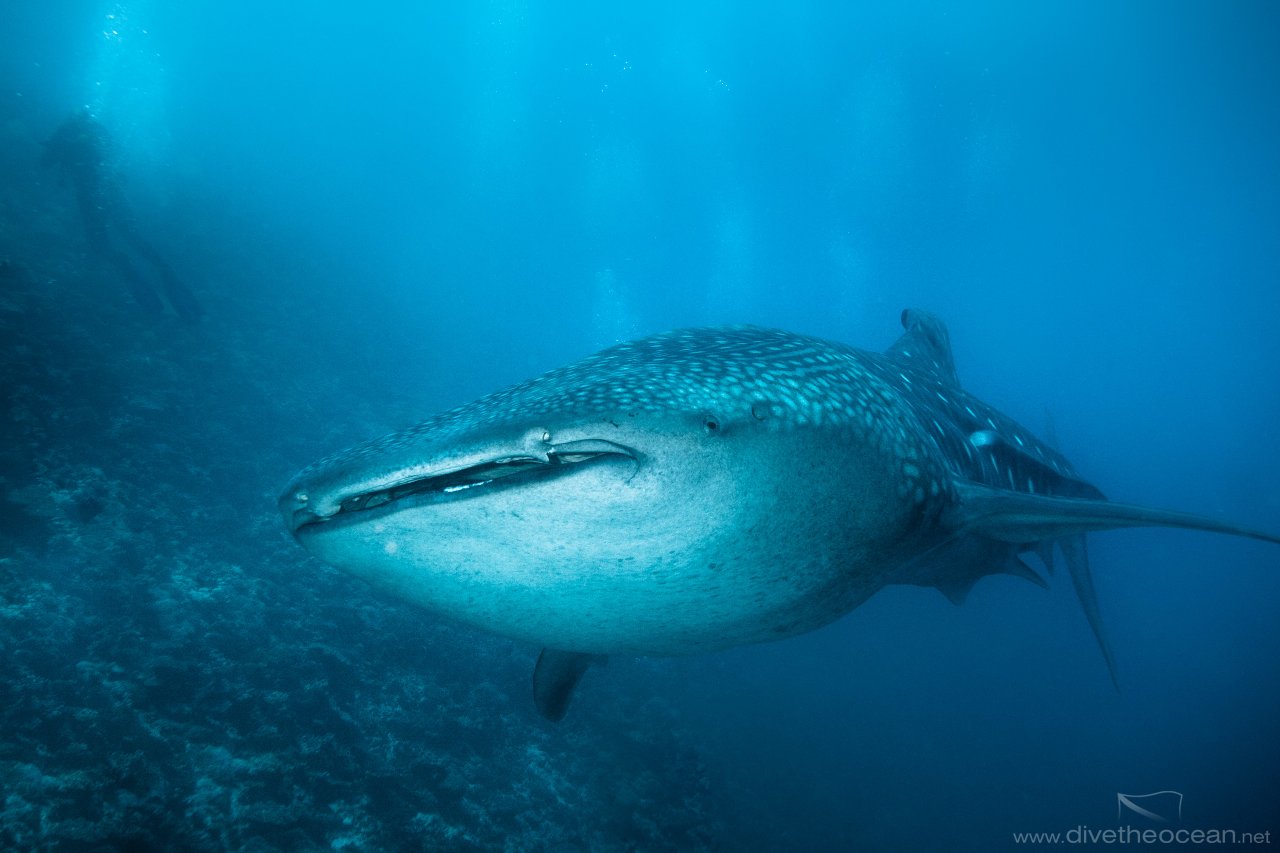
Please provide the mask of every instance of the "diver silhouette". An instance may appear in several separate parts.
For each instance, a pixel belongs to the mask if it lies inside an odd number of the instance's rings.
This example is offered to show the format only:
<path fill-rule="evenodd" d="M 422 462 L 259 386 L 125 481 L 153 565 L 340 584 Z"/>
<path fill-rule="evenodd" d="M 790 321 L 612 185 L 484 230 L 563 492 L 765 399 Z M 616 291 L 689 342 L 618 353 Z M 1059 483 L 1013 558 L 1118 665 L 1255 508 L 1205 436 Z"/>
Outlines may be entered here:
<path fill-rule="evenodd" d="M 109 163 L 111 140 L 106 128 L 84 109 L 64 122 L 46 142 L 41 160 L 44 167 L 58 166 L 64 181 L 69 179 L 73 186 L 91 251 L 111 263 L 127 282 L 136 300 L 149 313 L 160 314 L 164 305 L 156 290 L 141 273 L 129 255 L 116 245 L 113 235 L 125 246 L 155 266 L 166 297 L 177 314 L 187 323 L 196 323 L 204 312 L 195 296 L 181 281 L 168 263 L 149 242 L 140 235 L 114 168 Z"/>

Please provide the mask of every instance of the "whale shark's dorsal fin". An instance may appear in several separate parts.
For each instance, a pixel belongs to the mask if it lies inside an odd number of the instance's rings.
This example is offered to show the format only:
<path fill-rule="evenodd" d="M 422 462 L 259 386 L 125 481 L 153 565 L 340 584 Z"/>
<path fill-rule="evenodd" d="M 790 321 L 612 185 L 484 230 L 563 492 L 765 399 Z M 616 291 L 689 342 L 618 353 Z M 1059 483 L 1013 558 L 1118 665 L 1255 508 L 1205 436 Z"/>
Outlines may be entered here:
<path fill-rule="evenodd" d="M 910 308 L 902 310 L 901 321 L 905 331 L 895 343 L 886 350 L 886 355 L 904 361 L 916 369 L 933 374 L 946 384 L 958 388 L 960 384 L 954 362 L 947 328 L 941 320 L 929 312 Z"/>

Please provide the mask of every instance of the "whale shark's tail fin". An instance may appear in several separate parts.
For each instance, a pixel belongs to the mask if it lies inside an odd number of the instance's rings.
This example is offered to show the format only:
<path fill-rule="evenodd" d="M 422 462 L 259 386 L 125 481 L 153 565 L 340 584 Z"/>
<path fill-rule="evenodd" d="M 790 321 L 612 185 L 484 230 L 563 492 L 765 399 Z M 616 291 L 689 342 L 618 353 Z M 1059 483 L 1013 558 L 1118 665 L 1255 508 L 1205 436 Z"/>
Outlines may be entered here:
<path fill-rule="evenodd" d="M 1117 503 L 1102 499 L 1064 498 L 1001 490 L 967 481 L 955 481 L 952 485 L 958 500 L 949 511 L 945 521 L 952 529 L 998 541 L 1023 545 L 1044 555 L 1056 543 L 1064 555 L 1077 595 L 1106 661 L 1113 682 L 1118 685 L 1115 662 L 1105 635 L 1089 566 L 1084 533 L 1128 527 L 1158 526 L 1201 530 L 1247 537 L 1280 545 L 1279 536 L 1191 514 Z"/>
<path fill-rule="evenodd" d="M 1083 533 L 1063 538 L 1057 543 L 1062 552 L 1079 601 L 1105 660 L 1113 685 L 1119 690 L 1119 682 L 1115 659 L 1104 631 L 1099 607 L 1088 560 L 1086 538 Z"/>

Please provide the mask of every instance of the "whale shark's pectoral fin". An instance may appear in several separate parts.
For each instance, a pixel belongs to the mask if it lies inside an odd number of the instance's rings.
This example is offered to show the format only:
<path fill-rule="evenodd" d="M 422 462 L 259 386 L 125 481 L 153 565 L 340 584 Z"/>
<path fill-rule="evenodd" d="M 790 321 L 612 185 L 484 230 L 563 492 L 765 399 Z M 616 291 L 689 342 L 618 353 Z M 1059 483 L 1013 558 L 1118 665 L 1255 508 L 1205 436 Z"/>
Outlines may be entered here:
<path fill-rule="evenodd" d="M 1169 527 L 1200 530 L 1247 537 L 1280 545 L 1280 536 L 1234 525 L 1197 515 L 1112 502 L 1104 499 L 1055 497 L 993 488 L 968 481 L 956 480 L 951 485 L 958 500 L 947 512 L 943 522 L 953 530 L 976 533 L 989 538 L 1012 543 L 1039 543 L 1090 532 L 1130 527 Z"/>
<path fill-rule="evenodd" d="M 575 688 L 588 668 L 595 663 L 602 663 L 606 660 L 605 656 L 543 648 L 539 657 L 533 675 L 533 692 L 536 707 L 541 715 L 552 722 L 558 722 L 565 716 Z"/>

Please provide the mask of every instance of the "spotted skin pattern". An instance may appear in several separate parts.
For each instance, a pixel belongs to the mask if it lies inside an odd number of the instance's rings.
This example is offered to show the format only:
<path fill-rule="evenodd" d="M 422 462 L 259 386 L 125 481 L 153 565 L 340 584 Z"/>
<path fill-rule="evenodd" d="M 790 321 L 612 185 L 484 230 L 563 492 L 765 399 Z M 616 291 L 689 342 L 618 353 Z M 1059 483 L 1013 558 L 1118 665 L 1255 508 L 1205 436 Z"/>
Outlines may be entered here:
<path fill-rule="evenodd" d="M 883 354 L 811 337 L 750 326 L 679 330 L 632 341 L 317 462 L 292 479 L 279 501 L 288 528 L 311 553 L 400 597 L 498 634 L 546 645 L 535 675 L 535 700 L 544 715 L 558 720 L 589 663 L 606 654 L 687 654 L 776 639 L 814 629 L 847 613 L 887 584 L 933 585 L 958 604 L 981 576 L 1004 573 L 1045 584 L 1021 557 L 1031 550 L 1050 563 L 1055 545 L 1062 553 L 1081 604 L 1114 678 L 1115 664 L 1104 636 L 1084 545 L 1084 533 L 1127 526 L 1193 527 L 1280 543 L 1280 538 L 1211 519 L 1109 502 L 1060 455 L 1020 425 L 960 388 L 944 324 L 925 312 L 907 310 L 901 318 L 906 332 Z"/>
<path fill-rule="evenodd" d="M 302 472 L 300 478 L 410 454 L 425 441 L 439 443 L 446 436 L 501 430 L 504 426 L 592 415 L 611 416 L 621 413 L 701 410 L 712 416 L 745 409 L 775 430 L 821 429 L 836 436 L 843 430 L 871 436 L 878 449 L 901 461 L 897 491 L 922 506 L 945 499 L 948 481 L 957 477 L 998 488 L 1037 494 L 1090 497 L 1101 494 L 1080 479 L 1068 461 L 1016 422 L 962 390 L 938 359 L 950 364 L 950 352 L 911 330 L 894 350 L 882 355 L 822 339 L 751 326 L 676 330 L 617 345 L 573 364 L 435 416 L 411 428 L 325 458 Z M 929 315 L 908 311 L 911 320 Z"/>

